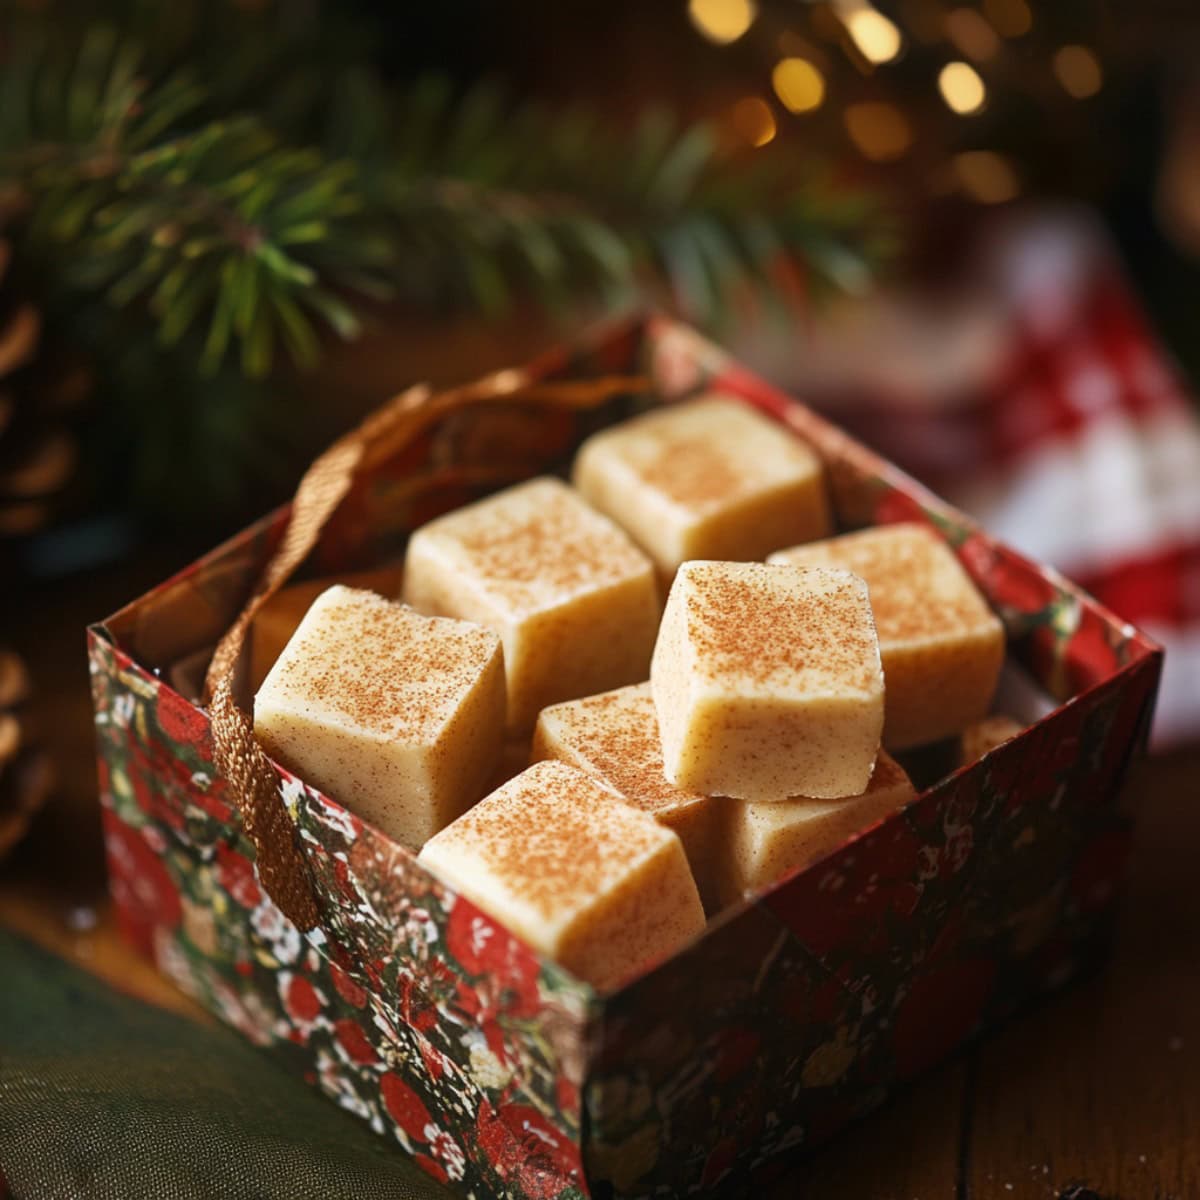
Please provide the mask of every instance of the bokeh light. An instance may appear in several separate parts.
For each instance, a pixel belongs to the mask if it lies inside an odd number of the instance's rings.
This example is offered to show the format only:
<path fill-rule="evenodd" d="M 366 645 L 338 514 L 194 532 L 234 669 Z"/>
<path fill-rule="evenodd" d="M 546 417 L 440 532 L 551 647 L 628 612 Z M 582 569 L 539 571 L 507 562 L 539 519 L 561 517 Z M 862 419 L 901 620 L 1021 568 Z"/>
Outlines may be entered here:
<path fill-rule="evenodd" d="M 868 159 L 875 162 L 895 161 L 906 153 L 912 142 L 912 130 L 907 118 L 896 106 L 884 102 L 862 102 L 848 105 L 844 117 L 847 132 L 858 150 Z"/>
<path fill-rule="evenodd" d="M 947 105 L 955 112 L 961 115 L 971 115 L 981 110 L 986 99 L 986 88 L 981 77 L 968 63 L 956 61 L 945 65 L 939 74 L 938 81 L 939 89 Z"/>
<path fill-rule="evenodd" d="M 825 78 L 813 63 L 803 57 L 790 57 L 780 60 L 775 66 L 772 73 L 772 85 L 782 104 L 793 113 L 803 113 L 817 109 L 823 101 L 825 93 Z"/>
<path fill-rule="evenodd" d="M 710 41 L 722 45 L 732 43 L 744 35 L 753 23 L 757 14 L 757 7 L 753 0 L 689 0 L 689 16 L 696 29 Z"/>
<path fill-rule="evenodd" d="M 856 47 L 869 62 L 876 65 L 888 62 L 897 57 L 903 46 L 903 39 L 899 29 L 889 18 L 864 2 L 852 2 L 839 5 L 839 15 Z"/>
<path fill-rule="evenodd" d="M 766 145 L 776 136 L 777 124 L 773 113 L 768 103 L 758 97 L 745 97 L 734 105 L 730 115 L 730 122 L 734 131 L 741 140 L 755 147 Z"/>
<path fill-rule="evenodd" d="M 1092 96 L 1100 90 L 1103 80 L 1102 68 L 1095 54 L 1089 48 L 1079 45 L 1067 45 L 1056 51 L 1053 60 L 1053 70 L 1060 84 L 1069 95 L 1078 100 Z"/>

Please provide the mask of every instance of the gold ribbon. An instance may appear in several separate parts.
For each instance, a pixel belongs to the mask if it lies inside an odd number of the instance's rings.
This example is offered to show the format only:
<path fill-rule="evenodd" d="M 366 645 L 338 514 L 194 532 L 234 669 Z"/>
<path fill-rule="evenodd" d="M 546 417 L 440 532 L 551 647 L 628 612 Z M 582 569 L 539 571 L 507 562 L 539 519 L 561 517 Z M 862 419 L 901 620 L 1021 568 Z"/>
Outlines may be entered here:
<path fill-rule="evenodd" d="M 399 394 L 314 460 L 299 484 L 282 541 L 263 568 L 253 594 L 217 647 L 206 674 L 204 693 L 211 723 L 216 767 L 225 778 L 247 834 L 255 846 L 260 882 L 281 911 L 302 931 L 318 925 L 320 912 L 297 833 L 282 799 L 277 772 L 254 736 L 252 719 L 240 701 L 244 643 L 255 616 L 316 547 L 322 532 L 359 477 L 397 454 L 432 423 L 459 409 L 498 401 L 582 410 L 597 407 L 617 396 L 646 389 L 647 381 L 639 376 L 614 376 L 582 380 L 537 382 L 520 370 L 504 370 L 462 387 L 435 392 L 424 383 Z M 413 483 L 435 485 L 445 477 L 431 474 Z"/>

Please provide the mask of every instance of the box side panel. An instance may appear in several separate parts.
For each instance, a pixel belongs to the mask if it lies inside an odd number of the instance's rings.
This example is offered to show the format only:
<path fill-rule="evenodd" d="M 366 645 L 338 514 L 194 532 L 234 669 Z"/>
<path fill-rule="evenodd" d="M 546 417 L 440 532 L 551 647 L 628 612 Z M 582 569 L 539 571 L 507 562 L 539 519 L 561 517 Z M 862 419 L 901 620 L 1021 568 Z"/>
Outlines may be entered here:
<path fill-rule="evenodd" d="M 367 995 L 373 1023 L 386 1039 L 409 1046 L 402 1060 L 435 1121 L 444 1123 L 474 1163 L 487 1193 L 554 1197 L 583 1185 L 580 1155 L 583 1067 L 594 994 L 429 874 L 408 850 L 373 830 L 344 809 L 285 773 L 283 795 L 295 820 L 322 906 L 321 952 Z"/>
<path fill-rule="evenodd" d="M 477 909 L 436 885 L 406 852 L 290 777 L 284 787 L 326 914 L 323 930 L 300 936 L 259 888 L 251 849 L 212 769 L 207 718 L 149 671 L 208 647 L 228 624 L 282 527 L 283 512 L 259 524 L 113 618 L 119 649 L 93 634 L 93 672 L 112 891 L 126 932 L 189 992 L 412 1154 L 432 1174 L 484 1195 L 578 1195 L 582 1138 L 590 1176 L 626 1195 L 747 1181 L 756 1166 L 815 1140 L 881 1100 L 891 1087 L 1036 992 L 1063 981 L 1096 955 L 1106 936 L 1127 831 L 1113 795 L 1133 744 L 1141 740 L 1160 661 L 1151 644 L 1056 576 L 1003 548 L 909 479 L 682 327 L 660 320 L 624 323 L 577 352 L 556 352 L 528 368 L 530 376 L 647 372 L 668 399 L 718 386 L 775 415 L 823 453 L 842 525 L 921 519 L 937 526 L 1004 618 L 1021 659 L 1058 698 L 1087 693 L 812 869 L 717 923 L 697 945 L 596 1008 L 593 994 L 532 954 Z M 414 524 L 510 481 L 564 466 L 580 437 L 652 401 L 631 393 L 588 413 L 498 402 L 443 417 L 355 489 L 313 557 L 317 571 L 338 570 L 397 552 Z"/>
<path fill-rule="evenodd" d="M 813 1145 L 883 1100 L 892 1089 L 1043 991 L 1059 986 L 1099 959 L 1107 943 L 1131 829 L 1117 796 L 1130 756 L 1141 744 L 1160 664 L 1153 655 L 918 798 L 905 810 L 718 924 L 695 946 L 607 1001 L 585 1091 L 590 1133 L 584 1156 L 591 1181 L 612 1183 L 618 1196 L 649 1196 L 659 1187 L 722 1189 L 752 1185 L 755 1173 L 787 1151 Z"/>
<path fill-rule="evenodd" d="M 182 989 L 346 1109 L 401 1145 L 430 1175 L 475 1194 L 546 1198 L 581 1194 L 580 1137 L 584 1044 L 593 996 L 465 902 L 441 888 L 401 849 L 288 776 L 283 789 L 300 828 L 326 919 L 322 927 L 302 935 L 279 911 L 259 885 L 253 851 L 213 766 L 207 717 L 93 629 L 90 644 L 105 841 L 115 913 L 126 936 Z"/>

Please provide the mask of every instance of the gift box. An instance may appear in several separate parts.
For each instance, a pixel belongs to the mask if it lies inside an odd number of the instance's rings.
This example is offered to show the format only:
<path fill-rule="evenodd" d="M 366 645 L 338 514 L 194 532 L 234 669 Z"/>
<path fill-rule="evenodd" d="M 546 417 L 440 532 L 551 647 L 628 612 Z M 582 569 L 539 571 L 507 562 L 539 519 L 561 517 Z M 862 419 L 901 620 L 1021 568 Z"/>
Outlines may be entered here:
<path fill-rule="evenodd" d="M 215 766 L 211 714 L 197 703 L 202 668 L 288 535 L 289 509 L 275 513 L 89 631 L 105 836 L 112 897 L 124 933 L 185 991 L 413 1157 L 430 1174 L 469 1194 L 538 1199 L 752 1189 L 786 1160 L 882 1102 L 898 1085 L 1025 1004 L 1100 962 L 1109 939 L 1132 827 L 1120 784 L 1145 743 L 1162 662 L 1159 649 L 1063 578 L 997 542 L 908 477 L 681 325 L 655 316 L 610 327 L 582 344 L 446 397 L 411 396 L 421 420 L 356 478 L 303 565 L 308 576 L 365 568 L 397 556 L 409 531 L 432 516 L 512 481 L 564 467 L 583 436 L 644 407 L 715 389 L 762 410 L 814 445 L 826 462 L 839 529 L 911 519 L 929 523 L 951 546 L 1007 627 L 1011 681 L 1023 681 L 1030 727 L 972 764 L 948 772 L 909 804 L 818 862 L 715 916 L 699 939 L 604 995 L 545 959 L 426 871 L 412 854 L 282 768 L 277 775 L 320 919 L 302 931 L 271 897 L 230 783 Z M 617 374 L 630 385 L 590 403 L 585 382 Z"/>

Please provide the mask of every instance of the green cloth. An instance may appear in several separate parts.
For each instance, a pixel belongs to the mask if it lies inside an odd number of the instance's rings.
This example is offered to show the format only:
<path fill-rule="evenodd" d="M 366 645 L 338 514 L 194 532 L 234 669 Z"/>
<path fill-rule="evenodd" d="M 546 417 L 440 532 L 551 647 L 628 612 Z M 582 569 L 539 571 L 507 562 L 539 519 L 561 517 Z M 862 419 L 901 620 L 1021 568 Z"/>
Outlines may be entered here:
<path fill-rule="evenodd" d="M 229 1030 L 204 1027 L 115 992 L 91 976 L 9 932 L 0 929 L 0 1197 L 6 1181 L 15 1200 L 335 1200 L 445 1200 L 452 1195 L 422 1173 L 396 1145 L 375 1134 Z"/>

